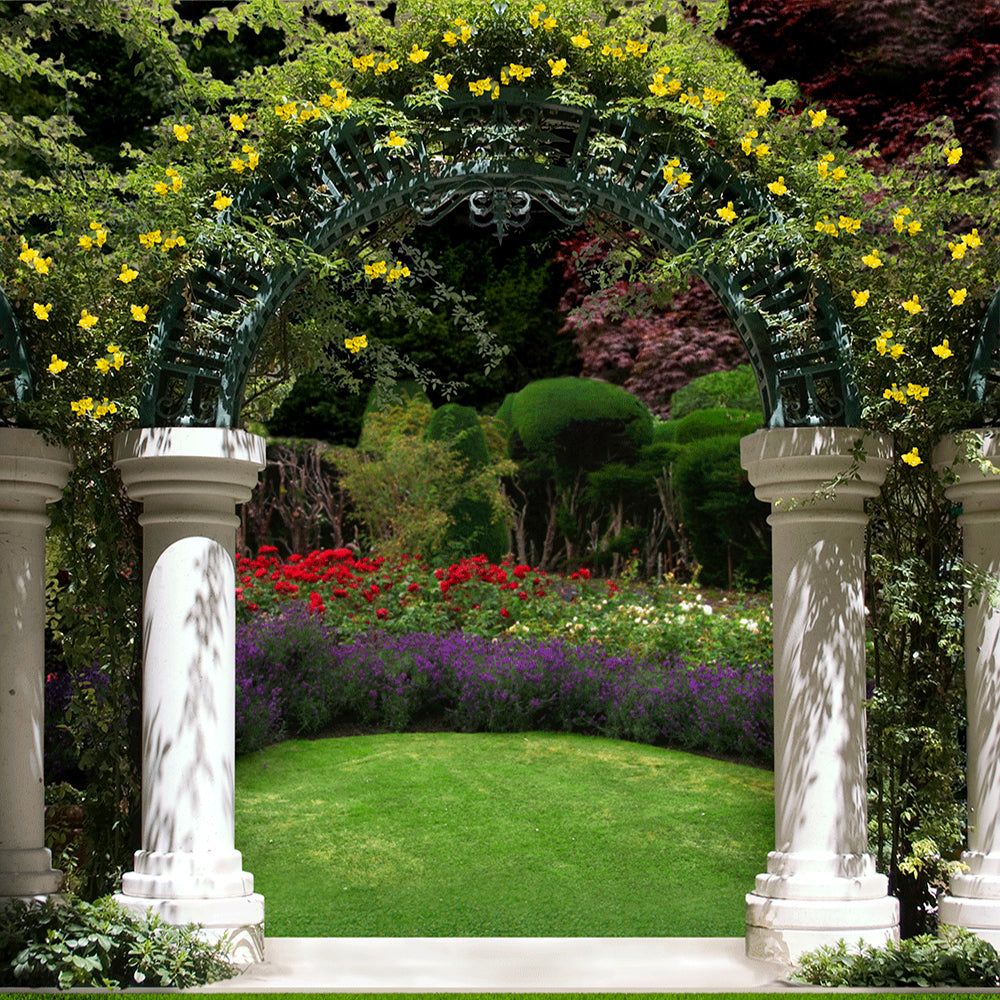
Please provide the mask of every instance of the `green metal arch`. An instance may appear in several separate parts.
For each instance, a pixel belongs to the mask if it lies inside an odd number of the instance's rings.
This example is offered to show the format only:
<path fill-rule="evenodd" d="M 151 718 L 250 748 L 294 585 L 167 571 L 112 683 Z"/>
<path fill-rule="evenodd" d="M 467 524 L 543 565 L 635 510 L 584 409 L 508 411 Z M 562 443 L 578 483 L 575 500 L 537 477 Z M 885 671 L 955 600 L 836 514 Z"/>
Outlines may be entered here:
<path fill-rule="evenodd" d="M 8 378 L 13 380 L 13 395 L 18 404 L 33 399 L 35 387 L 29 355 L 12 307 L 2 288 L 0 288 L 0 330 L 2 334 L 4 351 L 9 372 Z"/>
<path fill-rule="evenodd" d="M 965 379 L 966 395 L 969 400 L 984 406 L 988 399 L 1000 392 L 1000 373 L 997 362 L 997 351 L 1000 344 L 1000 288 L 998 288 L 984 314 L 974 345 Z"/>
<path fill-rule="evenodd" d="M 445 120 L 434 118 L 406 156 L 379 146 L 380 134 L 371 126 L 352 121 L 317 135 L 313 142 L 243 189 L 222 219 L 286 210 L 300 220 L 290 235 L 322 255 L 359 231 L 399 213 L 413 213 L 422 224 L 432 224 L 472 196 L 502 207 L 529 198 L 565 222 L 581 221 L 589 210 L 611 214 L 646 233 L 675 254 L 690 250 L 714 235 L 704 218 L 715 218 L 714 208 L 731 200 L 737 212 L 780 224 L 780 217 L 764 194 L 741 178 L 722 158 L 649 120 L 602 114 L 595 109 L 564 106 L 522 90 L 498 100 L 467 98 L 448 103 Z M 144 426 L 180 424 L 232 426 L 238 419 L 248 372 L 268 319 L 307 274 L 304 266 L 259 267 L 242 256 L 209 249 L 207 263 L 173 289 L 155 330 L 140 415 Z M 696 269 L 715 292 L 736 326 L 758 382 L 765 425 L 860 424 L 860 412 L 847 335 L 827 288 L 797 265 L 793 246 L 769 259 L 754 259 L 733 270 L 708 262 Z M 676 156 L 693 180 L 683 191 L 663 180 L 662 166 Z M 524 149 L 541 150 L 546 161 L 529 158 Z"/>

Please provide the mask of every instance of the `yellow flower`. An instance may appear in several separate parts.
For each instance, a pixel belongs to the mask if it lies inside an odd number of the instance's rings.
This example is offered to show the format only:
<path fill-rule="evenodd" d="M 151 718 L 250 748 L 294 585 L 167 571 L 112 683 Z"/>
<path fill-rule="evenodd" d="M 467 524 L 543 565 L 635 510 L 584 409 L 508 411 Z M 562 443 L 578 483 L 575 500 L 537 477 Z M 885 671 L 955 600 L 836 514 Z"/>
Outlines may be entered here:
<path fill-rule="evenodd" d="M 814 111 L 807 109 L 810 120 L 810 127 L 815 128 L 822 126 L 826 119 L 827 115 L 826 110 Z"/>
<path fill-rule="evenodd" d="M 760 143 L 754 150 L 755 154 L 757 155 L 758 159 L 762 159 L 770 153 L 770 146 L 764 143 Z"/>
<path fill-rule="evenodd" d="M 217 191 L 216 196 L 212 204 L 215 209 L 219 211 L 223 211 L 232 204 L 232 199 L 224 195 L 221 191 Z"/>
<path fill-rule="evenodd" d="M 548 63 L 552 76 L 560 76 L 565 70 L 567 66 L 567 61 L 564 59 L 554 60 L 549 58 Z"/>
<path fill-rule="evenodd" d="M 953 165 L 958 163 L 963 153 L 963 150 L 961 146 L 957 146 L 945 150 L 948 165 Z"/>
<path fill-rule="evenodd" d="M 131 304 L 130 307 L 131 314 L 134 320 L 138 322 L 145 322 L 147 317 L 149 306 L 147 305 L 140 306 L 135 304 Z"/>
<path fill-rule="evenodd" d="M 254 170 L 259 163 L 259 155 L 250 144 L 244 144 L 242 148 L 243 153 L 247 154 L 247 165 L 250 170 Z"/>
<path fill-rule="evenodd" d="M 147 248 L 151 248 L 160 242 L 162 237 L 160 229 L 139 234 L 139 240 L 142 246 Z"/>
<path fill-rule="evenodd" d="M 26 263 L 31 263 L 38 256 L 38 252 L 27 245 L 27 243 L 22 243 L 22 249 L 19 255 L 20 260 Z"/>
<path fill-rule="evenodd" d="M 184 126 L 176 123 L 173 127 L 173 133 L 178 142 L 188 142 L 191 130 L 191 126 Z"/>
<path fill-rule="evenodd" d="M 971 232 L 962 236 L 962 242 L 971 248 L 980 247 L 982 242 L 977 228 L 973 228 Z"/>
<path fill-rule="evenodd" d="M 725 207 L 716 210 L 716 214 L 725 222 L 728 224 L 733 222 L 736 218 L 737 214 L 734 209 L 732 201 L 729 201 Z"/>
<path fill-rule="evenodd" d="M 771 102 L 768 98 L 762 101 L 754 100 L 752 101 L 756 117 L 766 117 L 769 113 L 772 107 Z"/>
<path fill-rule="evenodd" d="M 878 249 L 875 249 L 862 257 L 862 262 L 873 269 L 883 266 L 883 263 L 880 258 Z"/>
<path fill-rule="evenodd" d="M 362 349 L 367 347 L 367 342 L 366 335 L 360 335 L 353 338 L 349 338 L 345 339 L 345 345 L 351 353 L 357 353 Z"/>
<path fill-rule="evenodd" d="M 89 397 L 71 402 L 71 407 L 74 413 L 80 415 L 84 415 L 93 409 L 93 400 Z"/>
<path fill-rule="evenodd" d="M 404 147 L 407 141 L 405 137 L 399 135 L 393 130 L 391 130 L 386 141 L 387 145 L 394 148 Z"/>
<path fill-rule="evenodd" d="M 375 57 L 374 53 L 369 53 L 361 57 L 353 57 L 352 62 L 355 69 L 362 72 L 369 68 L 374 68 L 375 62 Z"/>
<path fill-rule="evenodd" d="M 953 353 L 950 348 L 948 339 L 946 337 L 940 345 L 934 346 L 931 351 L 938 357 L 943 360 L 953 356 Z"/>
<path fill-rule="evenodd" d="M 43 258 L 40 256 L 36 256 L 32 262 L 35 269 L 39 274 L 48 274 L 52 259 L 51 257 Z"/>
<path fill-rule="evenodd" d="M 551 32 L 555 27 L 557 23 L 554 16 L 551 15 L 542 22 L 542 26 L 546 32 Z"/>
<path fill-rule="evenodd" d="M 102 357 L 95 362 L 95 366 L 100 373 L 105 374 L 111 369 L 111 364 L 107 359 Z"/>
<path fill-rule="evenodd" d="M 41 304 L 35 302 L 33 305 L 33 310 L 36 318 L 43 321 L 47 321 L 49 317 L 49 313 L 52 307 L 51 303 Z"/>
<path fill-rule="evenodd" d="M 589 47 L 592 43 L 588 35 L 588 29 L 584 28 L 580 34 L 571 37 L 570 41 L 575 46 L 582 49 Z"/>
<path fill-rule="evenodd" d="M 814 229 L 818 232 L 823 232 L 828 235 L 837 236 L 839 235 L 839 231 L 837 227 L 830 219 L 828 215 L 824 215 L 823 219 L 817 222 Z"/>
<path fill-rule="evenodd" d="M 108 397 L 104 397 L 103 403 L 98 405 L 95 410 L 95 417 L 99 418 L 109 413 L 112 414 L 117 413 L 117 405 L 113 402 L 109 402 Z"/>
<path fill-rule="evenodd" d="M 124 363 L 125 357 L 123 353 L 119 351 L 114 351 L 112 365 L 117 370 L 121 369 Z"/>
<path fill-rule="evenodd" d="M 50 363 L 47 369 L 51 374 L 57 374 L 69 366 L 67 362 L 58 358 L 57 354 L 52 354 Z"/>
<path fill-rule="evenodd" d="M 964 240 L 957 243 L 949 242 L 948 246 L 951 251 L 952 259 L 958 260 L 963 258 L 968 247 Z"/>
<path fill-rule="evenodd" d="M 423 50 L 415 43 L 414 43 L 408 57 L 411 62 L 417 64 L 425 60 L 429 55 L 429 50 Z"/>
<path fill-rule="evenodd" d="M 154 192 L 157 196 L 162 197 L 166 196 L 170 189 L 165 182 L 160 181 L 155 183 L 153 187 Z"/>
<path fill-rule="evenodd" d="M 787 193 L 788 189 L 783 176 L 779 175 L 779 177 L 776 181 L 768 183 L 768 189 L 774 194 L 779 196 Z"/>
<path fill-rule="evenodd" d="M 675 182 L 678 188 L 682 189 L 691 184 L 692 180 L 691 173 L 683 172 L 676 176 Z"/>
<path fill-rule="evenodd" d="M 906 207 L 902 207 L 899 211 L 893 218 L 893 224 L 896 231 L 901 233 L 907 224 L 904 218 L 910 214 L 910 209 Z"/>
<path fill-rule="evenodd" d="M 829 176 L 833 181 L 838 182 L 844 180 L 846 177 L 846 171 L 842 166 L 837 166 L 831 171 Z"/>
<path fill-rule="evenodd" d="M 963 287 L 963 288 L 956 290 L 952 288 L 948 288 L 948 293 L 951 299 L 952 306 L 958 306 L 963 304 L 967 296 L 967 289 Z"/>
<path fill-rule="evenodd" d="M 244 171 L 246 164 L 242 158 L 233 158 L 230 162 L 230 166 L 233 171 L 240 174 Z"/>
<path fill-rule="evenodd" d="M 387 263 L 383 259 L 370 265 L 365 263 L 364 270 L 367 276 L 371 279 L 375 278 L 386 273 L 387 269 Z"/>
<path fill-rule="evenodd" d="M 902 308 L 912 315 L 916 315 L 917 313 L 921 312 L 923 307 L 920 304 L 918 294 L 915 293 L 910 300 L 904 301 L 902 304 Z"/>
<path fill-rule="evenodd" d="M 888 350 L 887 342 L 885 338 L 876 338 L 875 345 L 878 352 L 881 356 L 885 356 Z"/>
<path fill-rule="evenodd" d="M 81 317 L 77 324 L 79 326 L 84 329 L 89 329 L 95 325 L 98 321 L 98 317 L 89 313 L 85 307 L 81 312 Z"/>
<path fill-rule="evenodd" d="M 500 91 L 500 87 L 498 83 L 494 88 L 491 94 L 491 99 L 495 100 L 499 98 Z"/>
<path fill-rule="evenodd" d="M 333 98 L 327 93 L 322 93 L 318 100 L 321 107 L 328 110 L 333 108 L 334 104 Z"/>
<path fill-rule="evenodd" d="M 164 240 L 162 250 L 164 254 L 175 247 L 182 247 L 186 245 L 186 239 L 182 236 L 178 236 L 176 230 L 173 230 L 171 235 L 172 236 Z"/>
<path fill-rule="evenodd" d="M 447 92 L 452 78 L 453 74 L 441 75 L 443 74 L 434 73 L 434 84 L 441 90 Z"/>
<path fill-rule="evenodd" d="M 915 467 L 923 463 L 919 455 L 917 448 L 915 447 L 902 456 L 902 461 L 911 466 L 911 467 Z"/>
<path fill-rule="evenodd" d="M 401 277 L 410 277 L 410 272 L 408 267 L 402 265 L 400 261 L 397 261 L 395 267 L 390 270 L 386 282 L 391 283 Z"/>
<path fill-rule="evenodd" d="M 383 75 L 393 70 L 398 69 L 398 63 L 396 59 L 392 59 L 387 61 L 384 60 L 379 62 L 374 71 L 376 76 Z M 463 41 L 466 40 L 463 36 Z"/>
<path fill-rule="evenodd" d="M 929 387 L 918 385 L 920 384 L 908 383 L 907 394 L 908 395 L 919 401 L 927 398 L 929 394 Z"/>
<path fill-rule="evenodd" d="M 106 352 L 113 354 L 120 350 L 119 346 L 114 343 L 110 343 L 106 345 Z"/>
<path fill-rule="evenodd" d="M 248 114 L 240 115 L 233 113 L 229 115 L 229 122 L 232 129 L 237 132 L 244 131 L 249 115 Z"/>
<path fill-rule="evenodd" d="M 753 139 L 758 137 L 758 133 L 756 129 L 751 129 L 741 138 L 741 147 L 745 155 L 749 155 L 752 151 L 753 145 Z"/>
<path fill-rule="evenodd" d="M 845 215 L 840 215 L 838 220 L 840 228 L 849 233 L 857 233 L 861 227 L 861 221 Z"/>
<path fill-rule="evenodd" d="M 922 227 L 921 223 L 917 221 L 912 221 L 907 227 L 908 234 L 912 236 L 917 234 L 922 231 Z"/>
<path fill-rule="evenodd" d="M 626 42 L 626 49 L 627 53 L 632 55 L 637 58 L 640 58 L 648 52 L 648 44 L 639 42 L 630 38 Z"/>
<path fill-rule="evenodd" d="M 121 272 L 118 277 L 118 280 L 126 284 L 138 277 L 138 272 L 135 270 L 130 268 L 127 264 L 123 264 L 122 267 Z"/>
<path fill-rule="evenodd" d="M 91 230 L 95 232 L 94 241 L 98 247 L 102 247 L 107 239 L 107 232 L 98 222 L 92 222 L 90 225 Z"/>
<path fill-rule="evenodd" d="M 275 113 L 281 120 L 288 121 L 296 114 L 296 104 L 293 102 L 286 102 L 286 103 L 273 105 Z"/>
<path fill-rule="evenodd" d="M 893 400 L 904 405 L 906 404 L 906 395 L 900 390 L 895 382 L 893 382 L 891 388 L 883 391 L 883 398 Z"/>
<path fill-rule="evenodd" d="M 453 31 L 446 31 L 443 35 L 443 41 L 450 47 L 454 47 L 458 41 L 458 37 Z"/>
<path fill-rule="evenodd" d="M 826 153 L 817 163 L 817 169 L 820 177 L 826 179 L 829 174 L 829 164 L 834 161 L 834 153 Z"/>
<path fill-rule="evenodd" d="M 528 77 L 532 75 L 532 68 L 513 63 L 512 62 L 509 67 L 510 75 L 518 81 L 523 83 Z"/>
<path fill-rule="evenodd" d="M 904 345 L 900 343 L 894 343 L 889 349 L 889 355 L 892 360 L 897 360 L 904 354 L 905 350 Z"/>
<path fill-rule="evenodd" d="M 851 294 L 853 298 L 855 308 L 860 308 L 866 305 L 870 296 L 870 291 L 866 290 L 860 291 L 852 290 Z"/>

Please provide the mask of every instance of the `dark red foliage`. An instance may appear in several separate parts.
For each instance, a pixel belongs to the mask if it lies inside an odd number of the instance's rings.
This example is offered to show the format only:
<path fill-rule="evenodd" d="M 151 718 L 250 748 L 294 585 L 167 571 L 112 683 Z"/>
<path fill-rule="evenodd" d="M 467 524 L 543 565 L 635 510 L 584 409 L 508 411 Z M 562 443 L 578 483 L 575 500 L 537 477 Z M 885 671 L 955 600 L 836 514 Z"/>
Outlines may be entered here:
<path fill-rule="evenodd" d="M 966 154 L 962 164 L 968 171 L 996 159 L 1000 116 L 1000 0 L 731 0 L 729 24 L 719 36 L 744 62 L 771 82 L 780 78 L 797 80 L 807 98 L 826 107 L 847 129 L 847 142 L 859 149 L 874 143 L 888 161 L 907 157 L 922 145 L 916 133 L 922 125 L 944 114 L 952 118 Z"/>

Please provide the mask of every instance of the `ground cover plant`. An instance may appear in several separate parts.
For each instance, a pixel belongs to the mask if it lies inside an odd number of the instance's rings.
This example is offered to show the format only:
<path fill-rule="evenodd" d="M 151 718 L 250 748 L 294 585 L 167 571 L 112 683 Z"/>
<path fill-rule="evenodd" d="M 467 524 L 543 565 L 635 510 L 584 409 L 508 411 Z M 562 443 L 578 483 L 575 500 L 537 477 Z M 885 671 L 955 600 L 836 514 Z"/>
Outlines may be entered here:
<path fill-rule="evenodd" d="M 268 935 L 283 936 L 742 936 L 742 900 L 773 840 L 773 776 L 767 771 L 624 742 L 577 735 L 532 732 L 512 734 L 420 733 L 287 742 L 237 760 L 236 834 L 245 862 L 268 901 Z"/>

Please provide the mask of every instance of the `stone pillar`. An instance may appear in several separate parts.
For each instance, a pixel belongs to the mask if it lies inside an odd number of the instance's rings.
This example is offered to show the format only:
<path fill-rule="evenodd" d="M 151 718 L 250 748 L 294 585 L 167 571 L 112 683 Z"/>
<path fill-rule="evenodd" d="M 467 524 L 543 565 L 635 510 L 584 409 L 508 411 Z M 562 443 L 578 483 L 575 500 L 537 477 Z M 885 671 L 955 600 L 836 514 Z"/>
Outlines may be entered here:
<path fill-rule="evenodd" d="M 215 428 L 149 428 L 124 432 L 115 441 L 115 461 L 131 498 L 143 502 L 143 626 L 142 847 L 134 855 L 134 870 L 124 875 L 118 901 L 135 911 L 151 910 L 171 925 L 202 924 L 209 939 L 229 934 L 232 960 L 245 964 L 263 959 L 264 898 L 253 892 L 253 876 L 243 871 L 234 833 L 235 699 L 235 504 L 248 500 L 265 462 L 264 440 L 244 432 Z"/>
<path fill-rule="evenodd" d="M 0 905 L 9 898 L 40 898 L 60 891 L 63 873 L 51 867 L 51 853 L 45 846 L 43 748 L 44 722 L 45 533 L 47 525 L 46 504 L 59 499 L 71 469 L 69 454 L 64 448 L 48 445 L 36 431 L 0 428 Z"/>
<path fill-rule="evenodd" d="M 1000 611 L 985 594 L 970 594 L 965 607 L 965 671 L 967 698 L 967 790 L 968 848 L 961 857 L 969 871 L 951 877 L 949 893 L 939 900 L 939 924 L 966 927 L 996 947 L 1000 947 L 1000 745 Z M 989 576 L 995 584 L 1000 582 L 1000 432 L 980 432 L 974 438 L 974 452 L 993 466 L 994 472 L 984 471 L 978 462 L 956 461 L 959 450 L 955 440 L 944 440 L 934 452 L 935 467 L 946 471 L 950 466 L 957 480 L 945 489 L 948 497 L 963 507 L 959 522 L 963 532 L 963 558 Z"/>
<path fill-rule="evenodd" d="M 802 952 L 843 939 L 850 945 L 863 941 L 879 944 L 898 939 L 898 902 L 887 895 L 887 877 L 875 873 L 873 859 L 867 852 L 867 780 L 865 738 L 864 559 L 865 499 L 877 494 L 891 459 L 891 440 L 878 436 L 865 437 L 866 458 L 855 467 L 851 451 L 863 433 L 856 429 L 821 427 L 761 430 L 741 441 L 741 460 L 760 499 L 772 504 L 775 760 L 775 850 L 768 855 L 767 872 L 757 876 L 754 891 L 746 895 L 746 952 L 749 957 L 789 964 Z"/>

